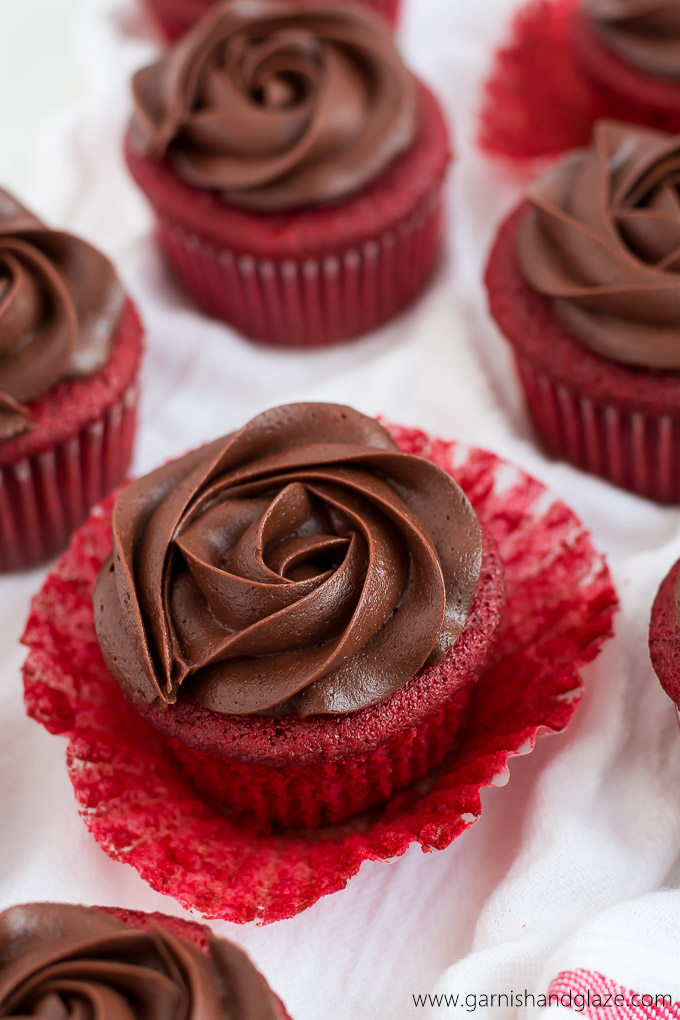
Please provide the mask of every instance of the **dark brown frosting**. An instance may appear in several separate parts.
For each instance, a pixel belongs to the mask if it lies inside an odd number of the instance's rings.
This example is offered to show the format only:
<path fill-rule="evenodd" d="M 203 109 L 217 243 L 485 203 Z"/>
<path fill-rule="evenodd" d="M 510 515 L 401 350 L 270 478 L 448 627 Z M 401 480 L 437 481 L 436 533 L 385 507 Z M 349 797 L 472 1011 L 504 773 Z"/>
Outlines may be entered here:
<path fill-rule="evenodd" d="M 597 123 L 590 148 L 571 153 L 528 191 L 530 208 L 517 233 L 517 252 L 523 275 L 536 290 L 552 299 L 555 316 L 571 335 L 596 354 L 620 362 L 654 369 L 679 370 L 680 362 L 680 136 L 672 137 L 654 130 L 604 121 Z"/>
<path fill-rule="evenodd" d="M 652 76 L 676 80 L 680 79 L 680 4 L 675 0 L 584 0 L 584 10 L 596 33 L 605 45 L 625 62 Z"/>
<path fill-rule="evenodd" d="M 410 147 L 418 131 L 419 105 L 416 83 L 397 52 L 386 24 L 377 16 L 352 4 L 326 3 L 309 9 L 289 0 L 233 0 L 219 4 L 158 62 L 136 73 L 133 82 L 135 105 L 132 136 L 141 149 L 158 158 L 169 154 L 180 177 L 196 187 L 216 190 L 227 203 L 258 211 L 281 211 L 336 201 L 362 189 L 381 174 L 395 158 Z"/>
<path fill-rule="evenodd" d="M 112 265 L 106 257 L 84 241 L 68 233 L 48 229 L 9 194 L 0 189 L 0 440 L 31 430 L 30 413 L 25 403 L 42 395 L 62 380 L 91 375 L 107 362 L 124 303 L 124 294 Z"/>
<path fill-rule="evenodd" d="M 149 930 L 138 930 L 98 909 L 49 902 L 14 907 L 0 914 L 0 1016 L 13 1018 L 34 1017 L 44 1020 L 256 1020 L 283 1020 L 284 1013 L 261 975 L 237 947 L 223 940 L 209 938 L 207 955 L 185 939 L 178 938 L 162 925 L 153 922 Z"/>
<path fill-rule="evenodd" d="M 264 412 L 238 431 L 163 467 L 133 483 L 118 496 L 113 513 L 113 552 L 99 575 L 94 596 L 95 622 L 105 661 L 129 697 L 142 702 L 174 703 L 179 696 L 190 696 L 209 709 L 226 714 L 342 714 L 377 704 L 407 682 L 424 664 L 439 662 L 464 629 L 480 576 L 482 549 L 481 528 L 471 505 L 451 476 L 426 459 L 403 453 L 380 424 L 347 407 L 329 404 L 293 404 Z"/>

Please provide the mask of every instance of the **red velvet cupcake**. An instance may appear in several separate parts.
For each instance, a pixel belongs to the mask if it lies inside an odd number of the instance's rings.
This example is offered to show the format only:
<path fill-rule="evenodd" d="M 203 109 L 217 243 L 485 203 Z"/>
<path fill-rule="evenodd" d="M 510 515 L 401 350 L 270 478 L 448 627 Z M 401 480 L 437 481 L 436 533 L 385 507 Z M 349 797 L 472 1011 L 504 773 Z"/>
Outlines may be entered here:
<path fill-rule="evenodd" d="M 15 906 L 0 913 L 0 1014 L 8 1017 L 95 1017 L 99 1020 L 122 1020 L 128 1018 L 175 1020 L 290 1020 L 284 1008 L 245 953 L 229 941 L 215 937 L 207 927 L 161 914 L 43 902 Z"/>
<path fill-rule="evenodd" d="M 447 127 L 436 99 L 405 67 L 382 20 L 358 7 L 336 3 L 304 8 L 289 0 L 233 0 L 218 5 L 157 63 L 137 73 L 133 83 L 135 110 L 126 146 L 129 168 L 154 209 L 159 239 L 179 279 L 205 311 L 255 339 L 285 345 L 322 345 L 356 337 L 391 319 L 422 291 L 434 268 L 441 241 L 443 184 L 450 157 Z"/>
<path fill-rule="evenodd" d="M 551 454 L 639 494 L 663 502 L 680 502 L 680 332 L 680 207 L 676 187 L 680 163 L 680 139 L 651 130 L 601 121 L 596 127 L 590 149 L 573 152 L 528 191 L 528 199 L 504 222 L 494 246 L 486 273 L 491 313 L 513 348 L 533 424 Z"/>
<path fill-rule="evenodd" d="M 174 41 L 184 34 L 203 16 L 214 6 L 215 0 L 144 0 L 147 8 L 169 41 Z M 400 0 L 339 0 L 343 3 L 361 2 L 368 8 L 383 16 L 393 29 L 396 25 L 400 7 Z M 295 0 L 301 5 L 306 4 L 311 5 L 315 0 Z"/>
<path fill-rule="evenodd" d="M 0 570 L 6 571 L 38 564 L 62 549 L 72 531 L 85 519 L 90 508 L 122 480 L 129 465 L 134 433 L 142 333 L 140 322 L 108 259 L 86 242 L 70 234 L 49 229 L 8 194 L 0 190 Z"/>
<path fill-rule="evenodd" d="M 221 807 L 261 824 L 311 827 L 337 822 L 385 800 L 437 767 L 452 748 L 477 676 L 492 649 L 504 606 L 504 572 L 494 542 L 482 529 L 471 505 L 451 476 L 426 459 L 403 453 L 379 423 L 343 406 L 301 403 L 267 411 L 236 432 L 163 467 L 122 490 L 113 511 L 113 552 L 101 570 L 94 594 L 95 625 L 104 659 L 122 690 L 165 738 L 166 748 L 205 797 Z"/>
<path fill-rule="evenodd" d="M 662 583 L 655 599 L 650 619 L 649 640 L 650 657 L 655 671 L 663 688 L 680 711 L 680 592 L 678 584 L 679 561 L 675 563 Z"/>
<path fill-rule="evenodd" d="M 574 20 L 574 47 L 577 61 L 583 72 L 598 91 L 622 109 L 627 109 L 631 119 L 670 131 L 680 131 L 680 10 L 677 4 L 659 0 L 583 0 Z"/>

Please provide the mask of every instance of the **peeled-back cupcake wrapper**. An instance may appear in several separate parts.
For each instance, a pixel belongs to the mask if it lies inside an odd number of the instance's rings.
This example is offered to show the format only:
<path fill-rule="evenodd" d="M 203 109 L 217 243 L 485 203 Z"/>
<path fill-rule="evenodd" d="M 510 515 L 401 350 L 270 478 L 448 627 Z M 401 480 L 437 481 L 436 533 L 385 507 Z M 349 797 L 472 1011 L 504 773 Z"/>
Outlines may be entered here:
<path fill-rule="evenodd" d="M 26 711 L 53 733 L 68 736 L 67 764 L 79 808 L 90 831 L 113 859 L 130 863 L 150 885 L 206 916 L 243 923 L 255 920 L 266 923 L 295 915 L 325 895 L 342 889 L 367 859 L 389 861 L 417 842 L 426 851 L 445 848 L 481 815 L 480 789 L 506 781 L 508 757 L 531 750 L 539 733 L 559 731 L 569 723 L 583 691 L 578 667 L 594 658 L 611 630 L 617 599 L 606 564 L 572 510 L 551 498 L 542 484 L 488 452 L 430 438 L 420 431 L 393 427 L 389 431 L 405 452 L 426 456 L 452 474 L 467 493 L 481 519 L 495 537 L 506 567 L 507 599 L 503 625 L 490 662 L 478 682 L 461 739 L 452 757 L 429 779 L 389 800 L 385 805 L 345 825 L 312 831 L 259 832 L 218 812 L 202 798 L 163 751 L 159 737 L 119 692 L 103 662 L 94 630 L 91 601 L 96 574 L 111 548 L 110 521 L 112 498 L 80 529 L 34 601 L 23 640 L 30 650 L 24 669 Z"/>
<path fill-rule="evenodd" d="M 213 4 L 214 0 L 144 0 L 145 5 L 154 19 L 160 26 L 169 41 L 174 41 L 183 35 Z M 384 16 L 391 26 L 395 28 L 400 6 L 400 0 L 349 0 L 349 2 L 359 2 Z M 311 0 L 300 0 L 300 4 L 313 2 Z"/>
<path fill-rule="evenodd" d="M 551 155 L 588 144 L 595 120 L 605 118 L 649 125 L 672 133 L 680 131 L 680 82 L 677 87 L 677 106 L 662 108 L 652 86 L 649 103 L 642 95 L 637 102 L 606 87 L 603 80 L 588 75 L 576 56 L 576 17 L 580 9 L 580 0 L 527 0 L 515 16 L 508 39 L 495 56 L 485 87 L 485 96 L 480 115 L 479 143 L 492 155 L 518 161 Z M 591 66 L 603 74 L 603 54 L 599 51 Z M 584 46 L 583 61 L 589 55 Z"/>
<path fill-rule="evenodd" d="M 377 328 L 409 304 L 424 287 L 433 270 L 440 249 L 442 229 L 442 193 L 439 185 L 397 229 L 337 255 L 298 261 L 263 259 L 219 249 L 165 219 L 157 222 L 158 236 L 179 278 L 205 311 L 224 320 L 246 335 L 276 345 L 320 346 L 352 338 Z"/>

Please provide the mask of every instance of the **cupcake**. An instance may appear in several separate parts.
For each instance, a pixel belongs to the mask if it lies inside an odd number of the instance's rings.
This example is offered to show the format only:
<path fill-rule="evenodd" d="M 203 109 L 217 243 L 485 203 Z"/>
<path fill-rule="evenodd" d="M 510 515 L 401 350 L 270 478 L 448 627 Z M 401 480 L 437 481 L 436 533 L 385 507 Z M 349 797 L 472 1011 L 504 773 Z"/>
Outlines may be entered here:
<path fill-rule="evenodd" d="M 287 1012 L 246 955 L 231 942 L 214 937 L 207 927 L 160 914 L 94 908 L 58 903 L 33 903 L 9 908 L 0 914 L 0 1012 L 3 1016 L 56 1018 L 97 1016 L 97 1020 L 156 1018 L 180 1020 L 289 1020 Z"/>
<path fill-rule="evenodd" d="M 651 662 L 661 684 L 680 712 L 680 671 L 678 667 L 680 660 L 680 586 L 678 579 L 680 560 L 673 565 L 661 585 L 653 605 L 650 622 L 649 635 L 649 646 Z"/>
<path fill-rule="evenodd" d="M 7 571 L 41 563 L 63 548 L 72 530 L 84 520 L 90 508 L 123 479 L 130 461 L 134 432 L 142 332 L 139 320 L 109 260 L 86 242 L 66 232 L 49 229 L 7 192 L 0 193 L 0 570 Z"/>
<path fill-rule="evenodd" d="M 153 207 L 159 239 L 178 277 L 205 312 L 229 323 L 249 337 L 274 344 L 321 345 L 356 337 L 391 319 L 421 292 L 432 272 L 441 242 L 443 184 L 450 156 L 446 123 L 435 97 L 405 68 L 383 20 L 360 7 L 338 4 L 302 7 L 291 0 L 235 0 L 219 4 L 158 62 L 138 72 L 133 79 L 135 109 L 125 147 L 131 173 Z"/>
<path fill-rule="evenodd" d="M 112 553 L 102 567 L 94 592 L 95 624 L 101 651 L 114 681 L 163 737 L 168 751 L 208 801 L 259 824 L 312 827 L 340 821 L 381 802 L 437 767 L 454 745 L 474 683 L 493 646 L 504 603 L 503 568 L 492 539 L 482 529 L 472 506 L 452 477 L 427 459 L 403 453 L 380 424 L 344 406 L 298 403 L 265 412 L 234 433 L 158 469 L 121 490 L 112 513 Z"/>
<path fill-rule="evenodd" d="M 680 131 L 680 9 L 676 3 L 663 0 L 582 0 L 575 18 L 573 42 L 578 66 L 597 90 L 628 113 L 628 118 L 671 131 Z"/>
<path fill-rule="evenodd" d="M 566 155 L 550 172 L 529 189 L 526 199 L 502 225 L 487 266 L 486 279 L 491 313 L 513 350 L 528 406 L 536 431 L 550 453 L 613 483 L 660 502 L 680 502 L 680 483 L 677 466 L 680 450 L 680 210 L 676 188 L 680 163 L 680 139 L 654 130 L 599 121 L 589 148 Z"/>
<path fill-rule="evenodd" d="M 216 0 L 145 0 L 146 7 L 167 38 L 172 41 L 185 34 L 192 25 L 209 11 Z M 400 0 L 355 0 L 383 16 L 394 29 L 396 24 L 400 7 Z M 301 5 L 313 3 L 313 0 L 295 0 Z M 354 0 L 339 0 L 339 5 L 350 4 Z"/>

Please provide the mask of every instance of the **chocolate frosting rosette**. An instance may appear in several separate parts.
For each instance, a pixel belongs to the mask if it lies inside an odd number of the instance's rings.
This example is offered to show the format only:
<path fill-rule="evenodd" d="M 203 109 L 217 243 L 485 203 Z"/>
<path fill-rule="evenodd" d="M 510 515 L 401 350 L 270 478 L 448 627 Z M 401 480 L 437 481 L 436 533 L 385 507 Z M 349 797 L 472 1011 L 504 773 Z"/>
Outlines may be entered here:
<path fill-rule="evenodd" d="M 213 937 L 207 928 L 168 917 L 53 903 L 30 903 L 0 912 L 0 1012 L 3 1016 L 93 1020 L 170 1020 L 287 1020 L 287 1014 L 263 978 L 243 952 L 230 942 Z"/>
<path fill-rule="evenodd" d="M 676 4 L 667 0 L 583 0 L 583 12 L 603 44 L 626 63 L 653 77 L 663 77 L 672 80 L 680 80 L 680 10 Z"/>
<path fill-rule="evenodd" d="M 157 213 L 160 238 L 180 278 L 203 308 L 257 339 L 286 344 L 313 345 L 353 337 L 382 323 L 417 294 L 432 269 L 439 241 L 438 200 L 449 156 L 446 126 L 435 100 L 406 67 L 383 20 L 358 5 L 334 2 L 301 4 L 295 0 L 228 0 L 219 4 L 157 62 L 136 72 L 132 85 L 134 107 L 126 150 L 131 171 Z M 407 272 L 402 238 L 408 238 L 411 257 Z M 358 301 L 365 280 L 366 301 Z M 364 277 L 370 263 L 372 282 Z"/>
<path fill-rule="evenodd" d="M 110 261 L 90 244 L 72 234 L 47 227 L 12 196 L 0 188 L 0 476 L 5 497 L 0 503 L 0 569 L 18 568 L 42 561 L 63 546 L 71 530 L 81 522 L 90 505 L 121 480 L 130 458 L 134 421 L 135 383 L 141 348 L 141 326 Z"/>
<path fill-rule="evenodd" d="M 680 139 L 647 129 L 601 121 L 596 127 L 591 147 L 562 160 L 553 170 L 528 190 L 530 212 L 518 228 L 517 249 L 520 267 L 529 285 L 551 299 L 554 314 L 569 333 L 597 355 L 642 367 L 680 370 L 680 164 Z"/>
<path fill-rule="evenodd" d="M 382 774 L 381 787 L 369 782 L 344 799 L 342 784 L 329 784 L 327 777 L 350 759 L 364 772 L 363 758 L 386 758 L 391 744 L 402 757 L 400 786 L 412 778 L 400 734 L 436 720 L 437 736 L 413 764 L 421 772 L 430 768 L 451 745 L 479 660 L 490 649 L 503 602 L 500 566 L 488 567 L 494 555 L 470 504 L 452 477 L 429 461 L 402 452 L 380 424 L 346 407 L 327 404 L 294 404 L 266 411 L 232 434 L 163 467 L 121 491 L 112 518 L 113 552 L 100 573 L 94 596 L 95 623 L 105 661 L 126 695 L 163 731 L 197 783 L 217 795 L 217 787 L 201 770 L 215 768 L 215 751 L 227 772 L 242 765 L 248 774 L 237 790 L 222 777 L 218 793 L 227 805 L 267 813 L 292 824 L 298 811 L 292 799 L 292 778 L 311 787 L 303 810 L 340 817 L 389 794 L 392 784 Z M 489 628 L 471 661 L 456 649 L 469 623 L 480 585 L 497 590 Z M 445 692 L 390 717 L 390 699 L 409 686 L 428 685 L 428 675 L 439 669 Z M 267 807 L 251 793 L 263 770 L 267 778 Z M 444 723 L 443 710 L 453 699 L 456 712 Z M 266 732 L 288 736 L 262 745 Z M 372 709 L 383 722 L 370 724 Z M 318 774 L 323 784 L 311 793 Z"/>
<path fill-rule="evenodd" d="M 570 153 L 528 190 L 525 203 L 510 216 L 499 233 L 486 274 L 492 314 L 513 346 L 534 426 L 552 453 L 635 492 L 663 502 L 680 502 L 680 487 L 675 469 L 680 391 L 680 341 L 676 325 L 680 314 L 680 138 L 646 128 L 605 121 L 597 123 L 590 147 Z"/>

